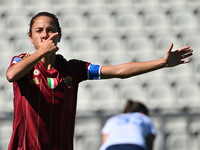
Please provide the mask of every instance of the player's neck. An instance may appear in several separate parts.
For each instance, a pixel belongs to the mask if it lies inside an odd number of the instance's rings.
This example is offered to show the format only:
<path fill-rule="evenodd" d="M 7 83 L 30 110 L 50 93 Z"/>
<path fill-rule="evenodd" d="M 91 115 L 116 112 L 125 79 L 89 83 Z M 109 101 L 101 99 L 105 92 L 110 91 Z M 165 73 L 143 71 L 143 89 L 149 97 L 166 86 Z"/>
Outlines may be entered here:
<path fill-rule="evenodd" d="M 54 67 L 55 65 L 55 63 L 56 55 L 54 54 L 50 55 L 49 55 L 42 58 L 41 60 L 43 63 L 46 69 L 48 70 Z"/>

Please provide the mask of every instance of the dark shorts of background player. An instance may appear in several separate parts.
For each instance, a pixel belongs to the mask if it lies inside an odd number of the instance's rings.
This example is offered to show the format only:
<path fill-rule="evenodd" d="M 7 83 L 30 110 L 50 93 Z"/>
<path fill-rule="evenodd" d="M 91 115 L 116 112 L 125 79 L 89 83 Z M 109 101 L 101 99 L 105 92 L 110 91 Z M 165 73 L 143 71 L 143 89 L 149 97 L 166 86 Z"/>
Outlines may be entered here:
<path fill-rule="evenodd" d="M 145 150 L 145 149 L 137 145 L 131 144 L 120 144 L 118 145 L 114 145 L 110 146 L 105 150 Z"/>

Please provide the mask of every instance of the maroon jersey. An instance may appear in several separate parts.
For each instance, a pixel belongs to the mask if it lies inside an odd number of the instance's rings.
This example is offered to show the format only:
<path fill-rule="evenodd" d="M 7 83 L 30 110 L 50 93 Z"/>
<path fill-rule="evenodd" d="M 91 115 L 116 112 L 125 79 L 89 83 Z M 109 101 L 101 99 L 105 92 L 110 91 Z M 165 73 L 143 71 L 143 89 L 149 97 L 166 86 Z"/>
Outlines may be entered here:
<path fill-rule="evenodd" d="M 81 61 L 75 60 L 66 61 L 61 55 L 56 55 L 56 60 L 55 67 L 49 70 L 46 70 L 42 62 L 37 63 L 32 70 L 19 80 L 13 83 L 14 91 L 14 114 L 13 131 L 11 139 L 8 150 L 73 150 L 73 143 L 74 129 L 76 110 L 77 96 L 78 84 L 82 81 L 87 79 L 87 70 L 89 63 Z M 22 54 L 16 57 L 13 57 L 11 64 L 13 66 L 16 62 L 29 56 L 29 54 Z"/>

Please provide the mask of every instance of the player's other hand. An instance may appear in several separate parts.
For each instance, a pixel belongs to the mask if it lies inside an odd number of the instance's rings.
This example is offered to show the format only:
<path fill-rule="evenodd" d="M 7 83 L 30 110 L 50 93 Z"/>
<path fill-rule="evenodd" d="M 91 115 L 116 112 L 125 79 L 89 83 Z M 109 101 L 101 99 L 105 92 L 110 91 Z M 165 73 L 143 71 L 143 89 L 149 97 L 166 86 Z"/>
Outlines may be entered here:
<path fill-rule="evenodd" d="M 191 56 L 192 56 L 193 52 L 193 50 L 188 46 L 183 47 L 178 49 L 179 50 L 173 51 L 172 52 L 173 44 L 174 43 L 171 43 L 168 49 L 165 54 L 163 59 L 164 59 L 166 63 L 165 64 L 166 67 L 171 67 L 176 66 L 180 64 L 189 63 L 190 61 L 189 59 L 185 59 L 187 58 Z"/>

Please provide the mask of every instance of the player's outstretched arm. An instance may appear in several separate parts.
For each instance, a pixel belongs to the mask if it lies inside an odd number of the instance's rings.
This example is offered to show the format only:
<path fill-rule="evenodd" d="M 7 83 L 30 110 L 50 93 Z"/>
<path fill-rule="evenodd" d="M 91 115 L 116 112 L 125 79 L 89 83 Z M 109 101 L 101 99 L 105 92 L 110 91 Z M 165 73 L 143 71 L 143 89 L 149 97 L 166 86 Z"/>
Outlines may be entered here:
<path fill-rule="evenodd" d="M 179 49 L 175 51 L 172 51 L 173 45 L 173 43 L 171 43 L 169 47 L 165 53 L 164 57 L 160 59 L 143 62 L 134 62 L 126 63 L 114 66 L 102 66 L 101 71 L 101 77 L 102 79 L 117 78 L 126 78 L 141 74 L 145 73 L 159 69 L 166 67 L 173 67 L 182 64 L 190 62 L 190 60 L 184 60 L 187 58 L 192 55 L 193 50 L 190 49 L 190 47 L 186 46 Z"/>

